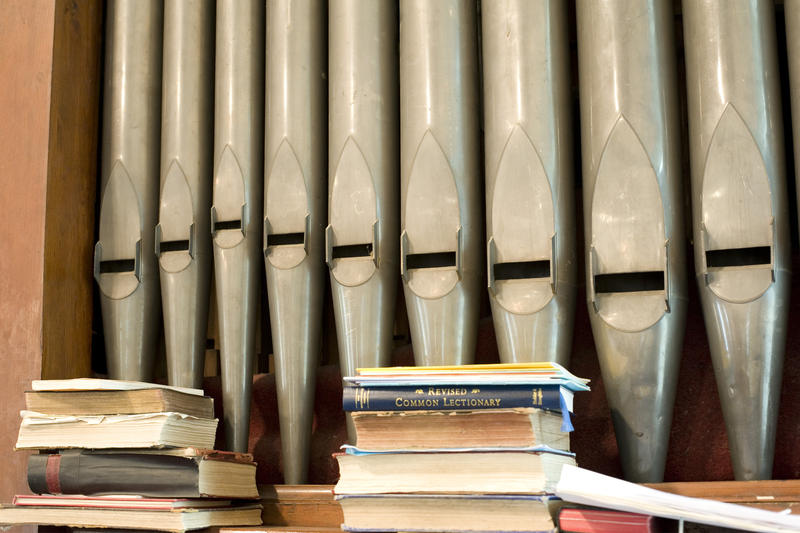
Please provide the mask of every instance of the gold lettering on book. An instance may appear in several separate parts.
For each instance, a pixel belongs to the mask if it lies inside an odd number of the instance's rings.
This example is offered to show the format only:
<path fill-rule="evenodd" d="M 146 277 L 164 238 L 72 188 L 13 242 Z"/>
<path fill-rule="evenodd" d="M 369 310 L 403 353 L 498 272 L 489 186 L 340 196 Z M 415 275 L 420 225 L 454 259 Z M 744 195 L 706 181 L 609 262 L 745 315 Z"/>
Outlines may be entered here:
<path fill-rule="evenodd" d="M 419 399 L 415 398 L 407 399 L 408 398 L 397 397 L 395 401 L 395 406 L 405 408 L 413 407 L 434 408 L 439 408 L 439 398 L 423 398 Z"/>
<path fill-rule="evenodd" d="M 467 389 L 463 388 L 432 388 L 432 387 L 428 389 L 428 396 L 443 396 L 447 395 L 452 396 L 464 396 L 468 394 Z"/>
<path fill-rule="evenodd" d="M 457 407 L 464 408 L 475 408 L 484 407 L 499 408 L 501 404 L 501 398 L 453 398 L 443 397 L 443 406 L 453 408 Z"/>

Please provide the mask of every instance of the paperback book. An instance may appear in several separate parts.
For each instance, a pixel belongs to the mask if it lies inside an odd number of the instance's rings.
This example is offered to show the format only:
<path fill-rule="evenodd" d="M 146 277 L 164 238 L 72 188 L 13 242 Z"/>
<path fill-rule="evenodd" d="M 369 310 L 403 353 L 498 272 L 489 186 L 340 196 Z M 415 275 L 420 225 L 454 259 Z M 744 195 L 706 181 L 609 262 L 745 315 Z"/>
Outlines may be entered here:
<path fill-rule="evenodd" d="M 397 367 L 359 368 L 355 375 L 344 378 L 348 384 L 365 387 L 380 386 L 401 386 L 472 385 L 561 385 L 572 391 L 589 391 L 588 380 L 576 377 L 559 364 L 550 362 L 530 363 L 480 364 L 472 365 L 448 366 Z"/>
<path fill-rule="evenodd" d="M 28 411 L 21 411 L 22 419 L 15 449 L 113 448 L 151 448 L 168 447 L 213 449 L 216 433 L 217 419 L 198 418 L 179 413 L 153 413 L 133 415 L 60 416 L 50 415 Z"/>

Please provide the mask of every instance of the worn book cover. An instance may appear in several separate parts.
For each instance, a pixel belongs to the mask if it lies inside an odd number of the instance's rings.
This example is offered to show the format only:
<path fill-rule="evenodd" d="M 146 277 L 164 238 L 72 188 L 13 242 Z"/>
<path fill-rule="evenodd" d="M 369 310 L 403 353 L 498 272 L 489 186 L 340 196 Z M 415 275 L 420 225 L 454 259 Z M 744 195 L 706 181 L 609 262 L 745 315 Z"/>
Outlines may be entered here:
<path fill-rule="evenodd" d="M 28 458 L 28 484 L 32 492 L 71 495 L 133 494 L 152 497 L 189 498 L 207 497 L 228 498 L 257 498 L 256 465 L 249 454 L 189 448 L 183 449 L 148 450 L 124 450 L 116 452 L 96 450 L 68 450 L 57 453 L 33 455 Z"/>

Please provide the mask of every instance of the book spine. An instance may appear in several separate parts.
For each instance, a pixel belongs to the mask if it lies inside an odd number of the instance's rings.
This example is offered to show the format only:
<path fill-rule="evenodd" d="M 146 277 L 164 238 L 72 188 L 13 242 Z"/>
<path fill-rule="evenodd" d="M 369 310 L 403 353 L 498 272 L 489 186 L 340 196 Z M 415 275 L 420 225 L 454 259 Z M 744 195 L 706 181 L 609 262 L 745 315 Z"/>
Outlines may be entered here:
<path fill-rule="evenodd" d="M 69 452 L 58 454 L 47 454 L 31 455 L 28 460 L 27 478 L 30 490 L 35 493 L 98 495 L 103 494 L 134 494 L 150 497 L 168 497 L 172 498 L 199 497 L 198 484 L 198 463 L 192 458 L 138 454 L 117 454 L 99 455 Z"/>
<path fill-rule="evenodd" d="M 560 386 L 527 385 L 523 386 L 435 386 L 413 387 L 366 387 L 346 386 L 343 390 L 343 410 L 352 412 L 366 411 L 469 410 L 513 408 L 534 408 L 561 411 L 563 407 Z"/>

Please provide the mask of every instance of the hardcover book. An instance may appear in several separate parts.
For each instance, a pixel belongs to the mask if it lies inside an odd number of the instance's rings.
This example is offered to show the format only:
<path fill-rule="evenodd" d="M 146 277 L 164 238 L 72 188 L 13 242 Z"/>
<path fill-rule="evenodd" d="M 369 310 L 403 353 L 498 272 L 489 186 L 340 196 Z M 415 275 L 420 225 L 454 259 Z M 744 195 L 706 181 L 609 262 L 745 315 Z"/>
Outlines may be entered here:
<path fill-rule="evenodd" d="M 561 385 L 511 385 L 463 386 L 371 386 L 367 387 L 349 386 L 343 388 L 343 410 L 349 411 L 467 410 L 509 408 L 535 408 L 559 411 L 573 411 L 573 391 Z"/>
<path fill-rule="evenodd" d="M 513 532 L 524 533 L 556 531 L 551 514 L 561 502 L 556 498 L 547 496 L 451 495 L 411 495 L 390 494 L 386 495 L 336 496 L 341 505 L 344 517 L 342 528 L 347 531 L 392 531 L 446 531 L 450 532 L 471 531 Z"/>
<path fill-rule="evenodd" d="M 664 533 L 675 530 L 674 522 L 649 515 L 604 509 L 595 509 L 562 507 L 558 514 L 558 521 L 559 531 L 563 533 Z"/>
<path fill-rule="evenodd" d="M 102 528 L 152 529 L 179 532 L 215 526 L 240 526 L 261 524 L 261 505 L 251 504 L 240 506 L 208 507 L 182 507 L 170 509 L 129 509 L 124 501 L 117 507 L 100 507 L 84 506 L 66 507 L 55 505 L 33 505 L 0 506 L 0 525 L 41 525 Z"/>
<path fill-rule="evenodd" d="M 345 447 L 346 453 L 335 454 L 339 466 L 340 478 L 334 489 L 335 494 L 433 493 L 482 494 L 536 494 L 553 493 L 559 479 L 562 465 L 575 465 L 574 455 L 568 453 L 530 449 L 457 451 L 437 450 L 422 452 L 402 451 L 369 453 L 350 447 Z"/>
<path fill-rule="evenodd" d="M 357 438 L 357 444 L 361 449 L 376 450 L 451 448 L 505 447 L 510 448 L 531 447 L 543 445 L 562 450 L 569 450 L 569 432 L 562 432 L 562 418 L 560 413 L 538 409 L 523 408 L 519 409 L 507 409 L 463 411 L 353 412 L 352 416 Z"/>
<path fill-rule="evenodd" d="M 70 450 L 59 453 L 32 455 L 28 458 L 27 480 L 31 491 L 36 493 L 96 495 L 109 494 L 133 494 L 152 497 L 189 498 L 257 498 L 256 465 L 249 454 L 189 448 L 185 449 L 101 451 L 97 450 Z"/>
<path fill-rule="evenodd" d="M 13 505 L 18 506 L 98 508 L 127 509 L 164 510 L 206 508 L 222 508 L 231 506 L 231 500 L 194 499 L 176 498 L 150 498 L 138 496 L 124 496 L 118 495 L 100 496 L 62 495 L 39 494 L 35 495 L 16 495 L 13 500 Z"/>
<path fill-rule="evenodd" d="M 213 398 L 168 388 L 145 388 L 129 390 L 93 390 L 89 391 L 77 390 L 25 391 L 26 410 L 51 415 L 75 416 L 86 415 L 109 415 L 138 414 L 164 412 L 176 412 L 200 418 L 214 418 Z"/>

